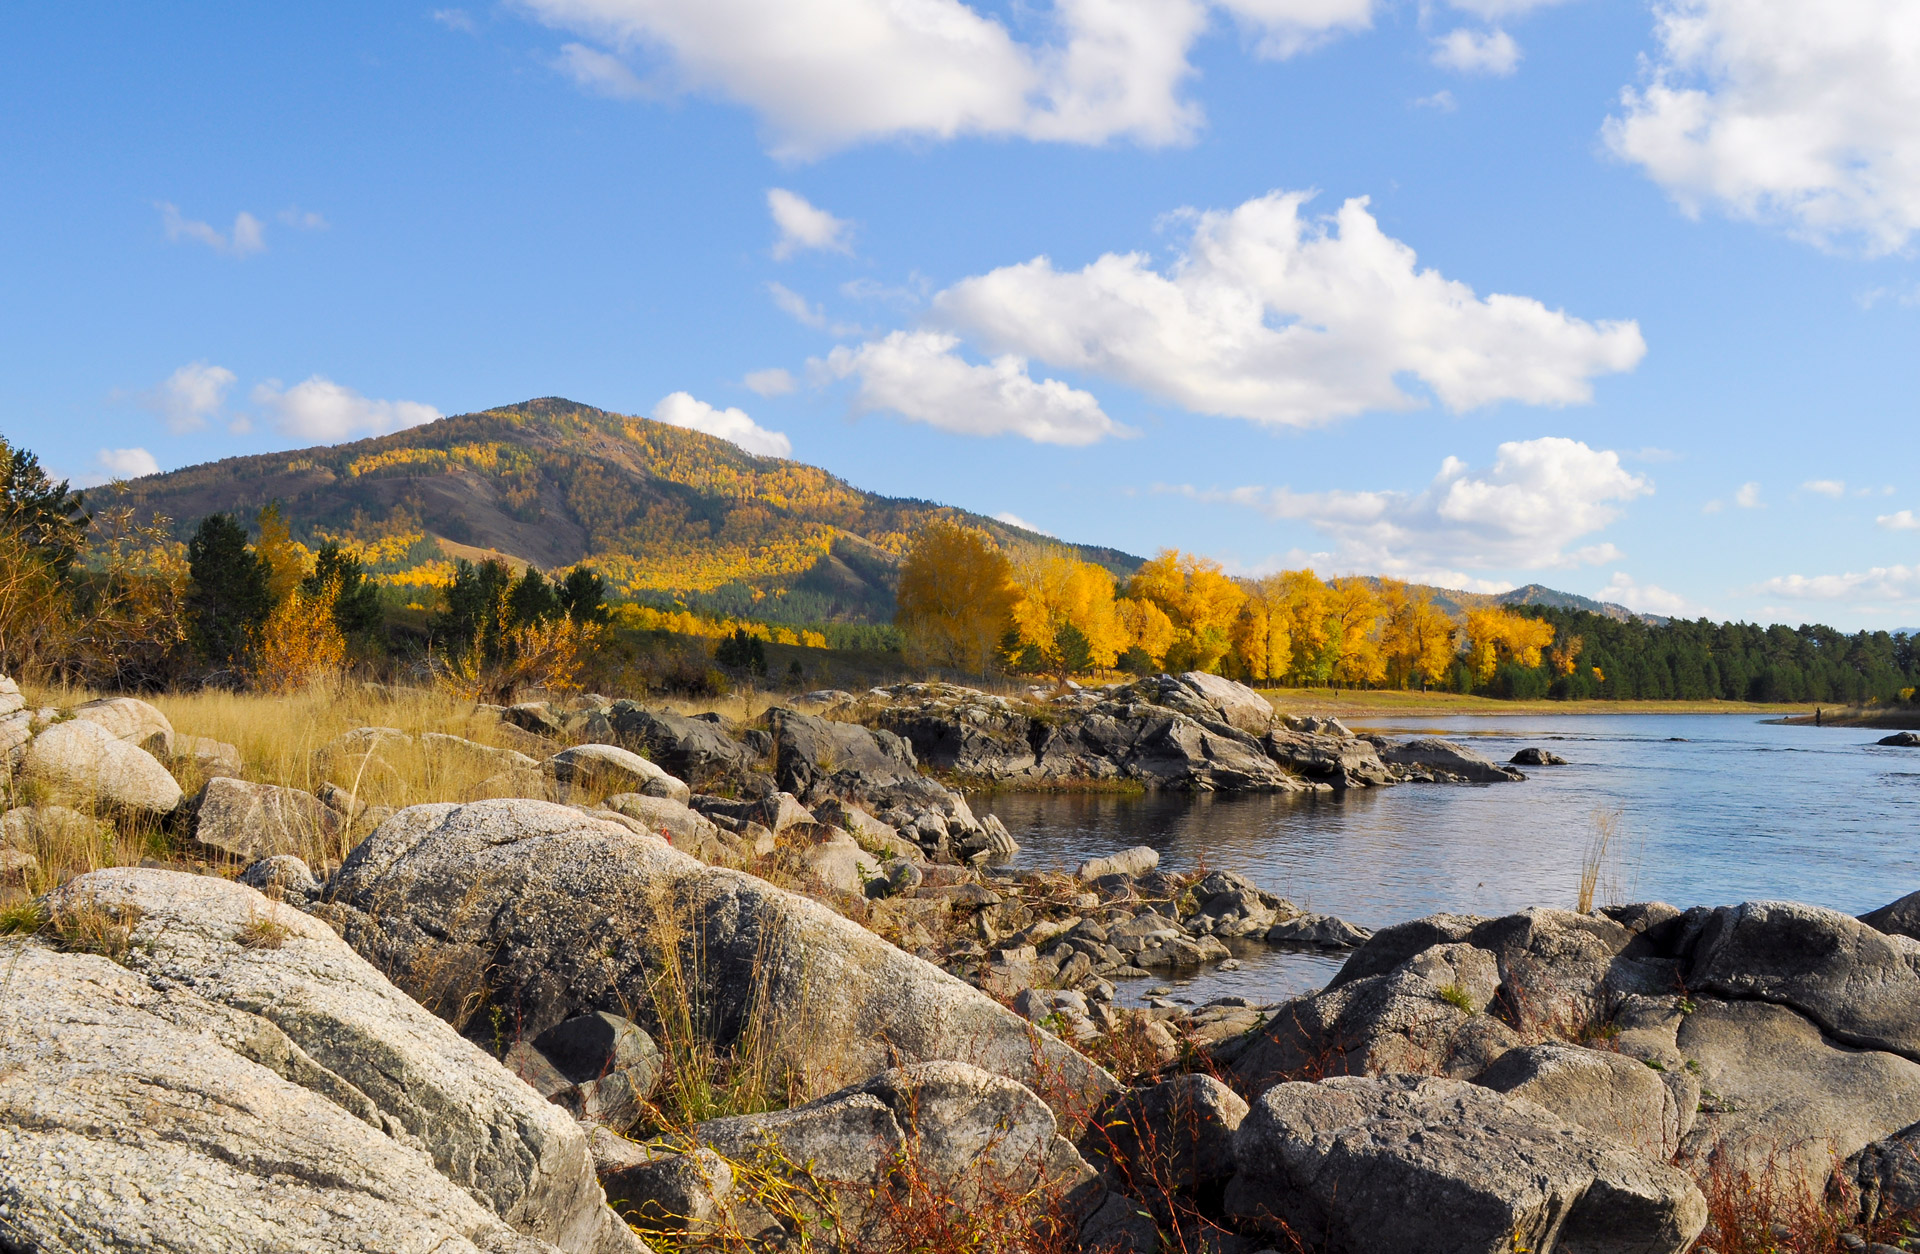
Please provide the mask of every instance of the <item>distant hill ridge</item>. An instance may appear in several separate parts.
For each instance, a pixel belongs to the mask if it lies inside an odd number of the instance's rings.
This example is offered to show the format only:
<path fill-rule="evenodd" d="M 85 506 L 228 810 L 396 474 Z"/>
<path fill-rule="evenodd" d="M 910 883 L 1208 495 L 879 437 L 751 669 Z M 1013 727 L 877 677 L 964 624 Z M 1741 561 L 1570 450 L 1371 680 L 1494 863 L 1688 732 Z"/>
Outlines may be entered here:
<path fill-rule="evenodd" d="M 181 531 L 211 512 L 253 513 L 278 500 L 297 538 L 314 545 L 330 538 L 352 544 L 388 582 L 439 585 L 451 574 L 452 558 L 499 555 L 550 570 L 588 560 L 620 594 L 654 600 L 681 597 L 697 608 L 788 621 L 884 621 L 892 616 L 894 574 L 913 533 L 932 516 L 951 516 L 988 531 L 1007 548 L 1061 547 L 1126 577 L 1143 559 L 1112 548 L 1066 544 L 982 516 L 924 501 L 878 496 L 806 464 L 750 454 L 726 440 L 641 417 L 618 414 L 558 398 L 543 398 L 481 412 L 454 416 L 396 433 L 334 446 L 226 459 L 132 481 L 133 503 L 172 517 Z"/>
<path fill-rule="evenodd" d="M 426 588 L 448 580 L 454 559 L 496 557 L 549 570 L 589 561 L 621 595 L 737 616 L 792 622 L 890 621 L 898 566 L 914 532 L 933 516 L 950 516 L 987 531 L 1008 549 L 1060 548 L 1128 577 L 1144 559 L 1117 549 L 1064 543 L 995 519 L 926 501 L 879 496 L 805 463 L 749 454 L 727 440 L 641 417 L 613 413 L 559 398 L 540 398 L 350 443 L 226 459 L 132 481 L 133 503 L 173 518 L 180 534 L 208 513 L 229 512 L 247 517 L 278 500 L 296 537 L 313 546 L 331 538 L 353 546 L 387 582 Z M 1625 608 L 1531 584 L 1496 596 L 1433 588 L 1436 600 L 1453 613 L 1489 604 L 1529 604 L 1582 609 L 1624 620 L 1640 617 Z"/>

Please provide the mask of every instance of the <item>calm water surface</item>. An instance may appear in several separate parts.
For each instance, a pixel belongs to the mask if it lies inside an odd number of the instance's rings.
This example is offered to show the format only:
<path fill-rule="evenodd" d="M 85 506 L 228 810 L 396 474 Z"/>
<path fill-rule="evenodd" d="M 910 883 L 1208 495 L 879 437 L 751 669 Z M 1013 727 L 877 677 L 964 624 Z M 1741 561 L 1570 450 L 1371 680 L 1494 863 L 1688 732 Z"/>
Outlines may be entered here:
<path fill-rule="evenodd" d="M 1682 906 L 1782 897 L 1860 913 L 1920 887 L 1920 750 L 1876 747 L 1881 730 L 1768 725 L 1749 715 L 1595 715 L 1353 720 L 1354 729 L 1394 736 L 1444 735 L 1501 762 L 1528 744 L 1549 748 L 1571 765 L 1528 769 L 1528 781 L 1493 785 L 1401 785 L 1328 797 L 1164 795 L 1135 798 L 1009 794 L 977 799 L 975 808 L 997 814 L 1023 846 L 1016 865 L 1069 868 L 1083 859 L 1141 843 L 1159 849 L 1164 868 L 1231 868 L 1302 906 L 1375 927 L 1443 910 L 1494 915 L 1534 905 L 1573 906 L 1597 811 L 1618 811 L 1617 852 L 1607 863 L 1600 900 L 1663 900 Z M 1231 992 L 1269 1001 L 1322 985 L 1341 960 L 1242 946 L 1242 970 L 1132 983 L 1122 991 L 1130 1001 L 1163 984 L 1198 1000 Z"/>

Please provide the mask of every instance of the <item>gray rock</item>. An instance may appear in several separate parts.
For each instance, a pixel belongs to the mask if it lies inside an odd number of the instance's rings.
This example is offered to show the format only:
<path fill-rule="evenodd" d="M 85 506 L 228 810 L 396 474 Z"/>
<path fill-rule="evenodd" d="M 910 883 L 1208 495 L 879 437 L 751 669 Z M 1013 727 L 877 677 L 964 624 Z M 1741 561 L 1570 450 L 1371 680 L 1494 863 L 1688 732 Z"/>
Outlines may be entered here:
<path fill-rule="evenodd" d="M 618 1169 L 602 1177 L 611 1204 L 623 1219 L 646 1231 L 679 1234 L 696 1239 L 719 1231 L 728 1216 L 728 1202 L 734 1190 L 734 1172 L 725 1159 L 707 1147 L 696 1147 L 692 1152 L 662 1157 Z"/>
<path fill-rule="evenodd" d="M 556 738 L 564 734 L 562 722 L 545 702 L 521 702 L 505 709 L 500 716 L 502 720 L 527 732 L 547 738 Z"/>
<path fill-rule="evenodd" d="M 1177 1189 L 1190 1190 L 1230 1178 L 1234 1174 L 1233 1138 L 1248 1111 L 1248 1104 L 1217 1078 L 1189 1073 L 1144 1089 L 1129 1091 L 1098 1124 L 1094 1143 L 1123 1173 L 1131 1191 L 1144 1196 Z"/>
<path fill-rule="evenodd" d="M 1386 975 L 1371 976 L 1282 1004 L 1251 1040 L 1234 1049 L 1232 1068 L 1243 1089 L 1257 1091 L 1286 1078 L 1411 1072 L 1467 1078 L 1479 1074 L 1497 1057 L 1521 1043 L 1511 1028 L 1486 1012 L 1501 980 L 1492 954 L 1458 942 L 1423 950 Z"/>
<path fill-rule="evenodd" d="M 1704 1199 L 1685 1174 L 1625 1149 L 1610 1146 L 1531 1103 L 1458 1081 L 1412 1075 L 1281 1084 L 1260 1095 L 1234 1137 L 1239 1171 L 1227 1190 L 1226 1211 L 1244 1224 L 1278 1235 L 1309 1232 L 1329 1254 L 1508 1254 L 1510 1250 L 1680 1254 L 1703 1229 L 1707 1217 Z"/>
<path fill-rule="evenodd" d="M 760 756 L 741 739 L 733 738 L 724 724 L 662 711 L 653 711 L 630 701 L 614 702 L 606 717 L 609 732 L 620 745 L 642 752 L 669 772 L 705 792 L 719 784 L 732 781 L 755 766 Z"/>
<path fill-rule="evenodd" d="M 1521 1047 L 1501 1056 L 1473 1082 L 1496 1091 L 1535 1102 L 1564 1120 L 1663 1162 L 1678 1150 L 1682 1128 L 1675 1098 L 1659 1075 L 1644 1062 L 1619 1054 L 1555 1043 Z"/>
<path fill-rule="evenodd" d="M 1787 1007 L 1753 1002 L 1730 1003 L 1700 997 L 1694 1010 L 1679 1020 L 1676 1049 L 1699 1068 L 1701 1110 L 1682 1144 L 1681 1162 L 1703 1167 L 1716 1154 L 1726 1166 L 1772 1179 L 1784 1196 L 1795 1183 L 1806 1197 L 1819 1199 L 1835 1166 L 1869 1144 L 1920 1121 L 1920 1065 L 1886 1052 L 1848 1048 L 1823 1035 L 1814 1024 Z"/>
<path fill-rule="evenodd" d="M 10 1237 L 32 1248 L 65 1249 L 75 1229 L 89 1234 L 90 1248 L 227 1249 L 574 1251 L 601 1254 L 643 1249 L 605 1206 L 579 1126 L 393 987 L 322 923 L 230 880 L 124 867 L 83 875 L 49 896 L 50 911 L 100 910 L 133 922 L 120 965 L 90 954 L 53 954 L 34 941 L 9 954 L 9 976 L 21 1005 L 0 1037 L 0 1175 Z M 271 944 L 253 938 L 264 921 L 277 931 Z"/>
<path fill-rule="evenodd" d="M 1795 903 L 1752 902 L 1705 912 L 1692 924 L 1693 942 L 1685 979 L 1687 988 L 1731 998 L 1761 1000 L 1794 1007 L 1841 1043 L 1920 1057 L 1920 942 L 1886 933 L 1838 912 Z"/>
<path fill-rule="evenodd" d="M 173 760 L 183 763 L 190 762 L 203 778 L 222 776 L 238 778 L 242 775 L 242 759 L 236 746 L 207 737 L 174 734 L 172 745 Z"/>
<path fill-rule="evenodd" d="M 248 863 L 281 854 L 303 854 L 331 847 L 347 824 L 344 817 L 312 794 L 293 789 L 223 777 L 211 778 L 192 802 L 192 840 L 202 851 Z"/>
<path fill-rule="evenodd" d="M 582 1012 L 631 1008 L 649 1029 L 655 971 L 669 953 L 698 978 L 709 1029 L 726 1048 L 739 1039 L 752 1012 L 774 1068 L 788 1067 L 821 1088 L 857 1081 L 899 1060 L 956 1059 L 1024 1082 L 1045 1072 L 1073 1091 L 1108 1092 L 1112 1078 L 1071 1049 L 1047 1036 L 958 979 L 893 947 L 828 908 L 738 872 L 708 866 L 569 808 L 529 800 L 413 807 L 394 816 L 358 846 L 330 882 L 329 914 L 352 942 L 423 1003 L 455 1019 L 474 996 L 508 1008 L 529 1036 Z"/>
<path fill-rule="evenodd" d="M 1524 780 L 1525 776 L 1513 767 L 1495 764 L 1464 746 L 1439 738 L 1423 738 L 1385 746 L 1379 755 L 1389 766 L 1401 768 L 1416 778 L 1447 782 L 1490 783 Z"/>
<path fill-rule="evenodd" d="M 145 750 L 117 738 L 99 724 L 79 718 L 53 725 L 37 735 L 27 749 L 22 766 L 24 774 L 66 795 L 95 798 L 106 806 L 138 814 L 163 815 L 172 813 L 183 801 L 182 789 L 162 764 Z"/>
<path fill-rule="evenodd" d="M 1920 891 L 1905 895 L 1897 900 L 1859 917 L 1861 922 L 1884 933 L 1920 940 Z"/>
<path fill-rule="evenodd" d="M 721 832 L 715 824 L 680 801 L 636 793 L 622 793 L 607 797 L 602 804 L 608 809 L 639 821 L 649 830 L 665 835 L 674 846 L 706 861 L 714 860 L 707 849 L 719 847 Z"/>
<path fill-rule="evenodd" d="M 24 886 L 29 878 L 38 872 L 40 864 L 36 855 L 26 849 L 11 845 L 0 845 L 0 884 L 10 888 Z"/>
<path fill-rule="evenodd" d="M 1855 1188 L 1859 1199 L 1859 1217 L 1862 1222 L 1894 1221 L 1920 1212 L 1920 1125 L 1915 1125 L 1870 1144 L 1849 1158 L 1837 1175 Z"/>
<path fill-rule="evenodd" d="M 117 739 L 138 747 L 161 760 L 174 754 L 175 731 L 163 713 L 149 703 L 130 697 L 109 697 L 88 702 L 72 708 L 73 718 L 92 722 L 102 727 Z"/>
<path fill-rule="evenodd" d="M 36 715 L 28 710 L 20 709 L 0 716 L 0 766 L 9 774 L 18 769 L 33 738 Z"/>
<path fill-rule="evenodd" d="M 1394 777 L 1373 743 L 1344 734 L 1306 734 L 1294 730 L 1275 728 L 1263 737 L 1261 744 L 1267 755 L 1276 762 L 1310 780 L 1323 781 L 1337 790 L 1385 785 L 1394 782 Z"/>
<path fill-rule="evenodd" d="M 294 855 L 284 854 L 269 857 L 251 864 L 238 876 L 238 881 L 269 897 L 303 909 L 319 895 L 321 886 L 306 862 Z"/>
<path fill-rule="evenodd" d="M 1218 675 L 1199 671 L 1189 671 L 1178 676 L 1178 681 L 1214 710 L 1221 721 L 1238 730 L 1256 735 L 1265 733 L 1272 726 L 1275 716 L 1272 704 L 1253 689 Z"/>
<path fill-rule="evenodd" d="M 1331 915 L 1321 914 L 1303 914 L 1274 923 L 1263 935 L 1268 942 L 1315 946 L 1324 949 L 1353 949 L 1365 944 L 1374 935 L 1369 930 Z"/>
<path fill-rule="evenodd" d="M 1567 759 L 1538 747 L 1529 747 L 1519 750 L 1509 761 L 1513 766 L 1545 766 L 1568 765 Z"/>
<path fill-rule="evenodd" d="M 51 846 L 94 846 L 111 832 L 110 826 L 90 816 L 65 806 L 44 805 L 12 808 L 0 816 L 0 845 L 24 851 Z"/>
<path fill-rule="evenodd" d="M 636 792 L 686 803 L 692 793 L 685 783 L 636 753 L 613 745 L 587 744 L 563 750 L 548 760 L 544 767 L 561 783 L 582 787 L 592 787 L 611 792 Z"/>
<path fill-rule="evenodd" d="M 933 1062 L 889 1069 L 856 1086 L 786 1111 L 712 1121 L 697 1128 L 700 1143 L 735 1161 L 767 1160 L 810 1165 L 813 1176 L 839 1186 L 852 1221 L 861 1228 L 884 1217 L 870 1210 L 872 1191 L 885 1187 L 902 1169 L 911 1171 L 944 1205 L 971 1206 L 991 1197 L 1049 1191 L 1066 1195 L 1068 1203 L 1090 1211 L 1102 1190 L 1092 1169 L 1057 1133 L 1056 1119 L 1047 1105 L 1023 1085 L 958 1062 Z"/>
<path fill-rule="evenodd" d="M 1342 966 L 1328 986 L 1329 990 L 1353 981 L 1390 972 L 1415 955 L 1435 946 L 1465 941 L 1477 927 L 1490 921 L 1484 917 L 1443 913 L 1386 927 L 1375 932 Z"/>
<path fill-rule="evenodd" d="M 1135 846 L 1117 853 L 1084 861 L 1076 870 L 1076 874 L 1081 880 L 1092 881 L 1110 875 L 1141 876 L 1157 868 L 1159 860 L 1159 852 L 1147 846 Z"/>
<path fill-rule="evenodd" d="M 1100 1207 L 1083 1225 L 1079 1233 L 1081 1254 L 1158 1254 L 1161 1248 L 1158 1226 L 1151 1212 L 1133 1199 L 1116 1192 L 1110 1192 Z"/>
<path fill-rule="evenodd" d="M 500 748 L 480 743 L 464 737 L 442 733 L 426 732 L 417 739 L 423 750 L 434 756 L 462 763 L 472 769 L 493 773 L 501 771 L 537 769 L 539 764 L 533 757 L 509 748 Z"/>
<path fill-rule="evenodd" d="M 25 709 L 25 701 L 16 681 L 8 676 L 0 675 L 0 717 L 8 716 Z"/>

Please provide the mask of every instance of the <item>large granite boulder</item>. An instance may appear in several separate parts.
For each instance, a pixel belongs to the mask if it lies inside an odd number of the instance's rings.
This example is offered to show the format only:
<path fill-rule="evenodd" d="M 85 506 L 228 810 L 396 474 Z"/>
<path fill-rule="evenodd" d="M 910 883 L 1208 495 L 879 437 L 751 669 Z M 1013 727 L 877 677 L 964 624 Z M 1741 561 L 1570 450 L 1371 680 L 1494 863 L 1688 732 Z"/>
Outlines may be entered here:
<path fill-rule="evenodd" d="M 623 746 L 646 754 L 650 759 L 698 791 L 713 791 L 717 785 L 734 780 L 758 764 L 761 753 L 743 737 L 735 737 L 718 717 L 689 717 L 662 710 L 649 710 L 633 701 L 614 701 L 606 716 L 612 736 Z"/>
<path fill-rule="evenodd" d="M 233 859 L 245 865 L 278 855 L 329 851 L 349 821 L 314 795 L 300 790 L 224 777 L 211 778 L 192 801 L 192 840 L 204 853 Z"/>
<path fill-rule="evenodd" d="M 781 1112 L 719 1119 L 697 1127 L 699 1145 L 732 1162 L 776 1164 L 778 1169 L 801 1171 L 834 1190 L 845 1218 L 869 1242 L 884 1241 L 891 1210 L 882 1195 L 912 1189 L 920 1205 L 960 1208 L 1051 1192 L 1085 1212 L 1095 1207 L 1105 1191 L 1091 1167 L 1059 1133 L 1054 1114 L 1036 1094 L 1009 1079 L 956 1062 L 929 1062 L 885 1070 L 862 1083 Z"/>
<path fill-rule="evenodd" d="M 1860 921 L 1884 933 L 1920 940 L 1920 892 L 1913 892 L 1859 917 Z"/>
<path fill-rule="evenodd" d="M 816 1092 L 864 1079 L 893 1063 L 942 1059 L 967 1062 L 1026 1084 L 1046 1077 L 1070 1090 L 1105 1092 L 1113 1083 L 1104 1071 L 963 982 L 893 946 L 825 907 L 742 873 L 710 867 L 623 827 L 567 807 L 530 800 L 412 807 L 393 816 L 357 847 L 331 882 L 327 912 L 353 944 L 423 1003 L 490 1040 L 489 1016 L 467 1019 L 482 1002 L 529 1038 L 569 1017 L 595 1010 L 635 1014 L 647 1028 L 663 962 L 683 973 L 716 1041 L 729 1046 L 751 1030 L 766 1045 L 770 1065 L 804 1076 Z"/>
<path fill-rule="evenodd" d="M 1525 1098 L 1553 1112 L 1561 1119 L 1659 1160 L 1667 1160 L 1678 1150 L 1683 1126 L 1675 1095 L 1649 1063 L 1623 1054 L 1559 1043 L 1545 1043 L 1517 1048 L 1500 1057 L 1473 1082 L 1513 1097 Z"/>
<path fill-rule="evenodd" d="M 1229 1179 L 1234 1173 L 1233 1136 L 1248 1112 L 1248 1104 L 1220 1080 L 1204 1074 L 1188 1074 L 1126 1093 L 1097 1121 L 1090 1139 L 1100 1154 L 1120 1170 L 1132 1193 L 1143 1196 L 1175 1190 L 1192 1190 Z"/>
<path fill-rule="evenodd" d="M 116 737 L 99 723 L 77 718 L 57 723 L 38 734 L 24 752 L 23 773 L 68 796 L 91 797 L 111 808 L 138 814 L 160 816 L 172 813 L 183 801 L 183 792 L 168 770 L 151 754 Z"/>
<path fill-rule="evenodd" d="M 1784 1199 L 1795 1185 L 1806 1199 L 1821 1198 L 1835 1166 L 1864 1147 L 1920 1121 L 1920 1064 L 1884 1051 L 1851 1048 L 1822 1033 L 1817 1025 L 1788 1007 L 1751 1001 L 1730 1002 L 1698 997 L 1691 1011 L 1675 1016 L 1675 1051 L 1698 1069 L 1700 1110 L 1681 1147 L 1681 1161 L 1702 1169 L 1716 1157 L 1727 1168 L 1772 1181 Z"/>
<path fill-rule="evenodd" d="M 1686 972 L 1687 988 L 1732 999 L 1754 999 L 1793 1007 L 1840 1043 L 1920 1058 L 1920 941 L 1888 934 L 1839 912 L 1795 903 L 1761 901 L 1693 913 L 1689 919 L 1690 952 Z"/>
<path fill-rule="evenodd" d="M 609 793 L 635 792 L 685 803 L 692 797 L 688 785 L 659 766 L 636 753 L 613 745 L 585 744 L 565 749 L 549 758 L 544 767 L 560 783 Z"/>
<path fill-rule="evenodd" d="M 149 703 L 130 697 L 108 697 L 73 706 L 72 717 L 100 725 L 116 738 L 136 746 L 162 760 L 174 753 L 175 732 L 170 722 L 162 712 Z"/>
<path fill-rule="evenodd" d="M 1234 1136 L 1238 1173 L 1227 1190 L 1226 1209 L 1242 1223 L 1277 1235 L 1309 1234 L 1327 1254 L 1508 1254 L 1513 1250 L 1655 1254 L 1680 1254 L 1704 1228 L 1706 1201 L 1682 1172 L 1596 1138 L 1533 1104 L 1454 1080 L 1398 1075 L 1277 1085 L 1257 1098 Z"/>
<path fill-rule="evenodd" d="M 9 1015 L 0 1039 L 0 1237 L 23 1249 L 261 1250 L 636 1253 L 645 1249 L 606 1207 L 580 1127 L 391 985 L 323 924 L 231 881 L 156 870 L 116 869 L 81 876 L 47 898 L 48 935 L 8 942 Z M 91 944 L 114 955 L 61 951 Z"/>
<path fill-rule="evenodd" d="M 1269 1023 L 1225 1049 L 1242 1091 L 1259 1091 L 1281 1080 L 1390 1072 L 1412 1072 L 1467 1078 L 1478 1074 L 1502 1054 L 1522 1043 L 1512 1028 L 1488 1011 L 1500 984 L 1495 957 L 1468 944 L 1438 945 L 1414 955 L 1386 974 L 1370 976 L 1284 1003 L 1273 1011 Z"/>
<path fill-rule="evenodd" d="M 1178 683 L 1209 708 L 1215 717 L 1238 730 L 1254 735 L 1264 734 L 1274 724 L 1275 715 L 1271 703 L 1251 688 L 1218 675 L 1200 671 L 1189 671 L 1176 676 Z"/>

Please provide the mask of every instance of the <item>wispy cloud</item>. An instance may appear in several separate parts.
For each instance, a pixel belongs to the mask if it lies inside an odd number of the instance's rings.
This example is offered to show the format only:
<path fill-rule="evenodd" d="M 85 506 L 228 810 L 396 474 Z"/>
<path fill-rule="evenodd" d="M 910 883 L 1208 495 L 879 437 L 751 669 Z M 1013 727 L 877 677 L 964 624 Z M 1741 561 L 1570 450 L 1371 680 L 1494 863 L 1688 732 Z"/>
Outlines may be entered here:
<path fill-rule="evenodd" d="M 1883 529 L 1891 531 L 1911 531 L 1920 530 L 1920 520 L 1911 509 L 1903 509 L 1887 515 L 1881 515 L 1876 518 L 1876 524 Z"/>
<path fill-rule="evenodd" d="M 620 59 L 606 52 L 577 43 L 567 43 L 552 61 L 553 66 L 580 87 L 595 94 L 615 99 L 640 99 L 655 93 Z"/>
<path fill-rule="evenodd" d="M 224 255 L 242 258 L 265 250 L 264 228 L 259 219 L 244 211 L 238 213 L 230 231 L 224 232 L 205 221 L 185 218 L 172 202 L 154 202 L 160 212 L 166 237 L 171 242 L 188 241 L 200 243 Z"/>
<path fill-rule="evenodd" d="M 1803 482 L 1800 486 L 1801 491 L 1834 499 L 1842 499 L 1846 493 L 1846 485 L 1844 481 L 1831 479 L 1817 479 Z"/>
<path fill-rule="evenodd" d="M 473 18 L 466 10 L 459 8 L 443 8 L 432 11 L 431 16 L 432 20 L 451 30 L 469 34 L 476 34 L 476 25 Z"/>
<path fill-rule="evenodd" d="M 1436 40 L 1432 54 L 1433 63 L 1441 67 L 1468 74 L 1486 74 L 1501 77 L 1510 76 L 1517 68 L 1522 55 L 1518 44 L 1503 30 L 1496 28 L 1482 32 L 1459 27 Z"/>
<path fill-rule="evenodd" d="M 763 397 L 770 397 L 789 394 L 797 389 L 797 381 L 791 372 L 783 368 L 770 368 L 751 372 L 745 375 L 743 382 L 748 389 Z"/>
<path fill-rule="evenodd" d="M 822 250 L 851 254 L 850 237 L 854 224 L 813 205 L 802 196 L 783 188 L 772 188 L 767 193 L 768 208 L 779 234 L 771 253 L 776 260 L 786 260 L 802 250 Z"/>
<path fill-rule="evenodd" d="M 1765 508 L 1765 504 L 1761 498 L 1761 485 L 1755 481 L 1749 481 L 1741 486 L 1734 494 L 1734 503 L 1738 506 L 1745 509 L 1758 509 Z"/>

